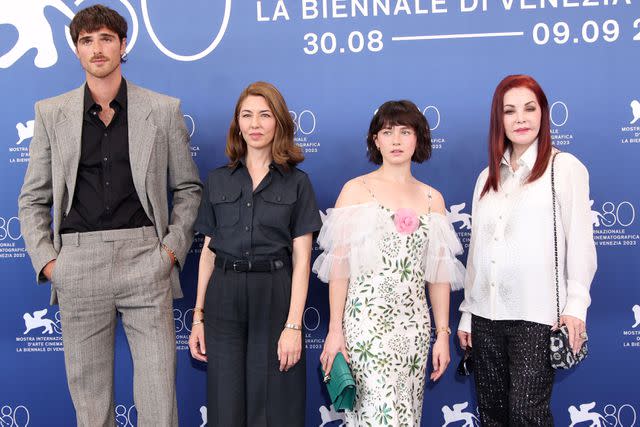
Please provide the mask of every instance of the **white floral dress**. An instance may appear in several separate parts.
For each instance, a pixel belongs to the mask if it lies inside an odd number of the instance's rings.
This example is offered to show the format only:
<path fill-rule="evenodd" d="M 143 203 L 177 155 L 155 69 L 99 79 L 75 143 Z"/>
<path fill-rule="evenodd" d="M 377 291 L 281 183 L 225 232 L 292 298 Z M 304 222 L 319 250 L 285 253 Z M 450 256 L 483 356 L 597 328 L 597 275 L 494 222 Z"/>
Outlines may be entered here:
<path fill-rule="evenodd" d="M 461 287 L 465 269 L 454 255 L 462 252 L 462 247 L 450 223 L 444 215 L 433 213 L 417 216 L 414 231 L 409 232 L 393 222 L 395 213 L 375 202 L 328 210 L 318 241 L 323 251 L 314 264 L 313 269 L 323 281 L 348 278 L 349 282 L 343 321 L 346 342 L 357 391 L 353 411 L 346 411 L 347 426 L 419 426 L 421 416 L 431 331 L 429 310 L 426 297 L 426 282 L 448 282 L 457 287 Z"/>

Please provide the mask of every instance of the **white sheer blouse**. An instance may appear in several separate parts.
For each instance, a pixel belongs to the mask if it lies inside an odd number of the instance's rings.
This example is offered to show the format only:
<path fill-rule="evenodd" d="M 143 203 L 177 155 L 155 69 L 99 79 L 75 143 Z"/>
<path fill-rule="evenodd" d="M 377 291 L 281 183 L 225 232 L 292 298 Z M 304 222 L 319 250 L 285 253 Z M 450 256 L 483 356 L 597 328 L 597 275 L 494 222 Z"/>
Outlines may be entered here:
<path fill-rule="evenodd" d="M 465 282 L 465 298 L 460 307 L 462 317 L 459 330 L 471 332 L 471 314 L 494 320 L 525 320 L 551 325 L 556 322 L 556 303 L 554 263 L 553 218 L 550 171 L 550 164 L 542 177 L 532 183 L 524 184 L 535 163 L 538 147 L 536 142 L 520 157 L 518 168 L 514 173 L 509 163 L 510 152 L 505 152 L 500 171 L 501 178 L 498 191 L 489 191 L 479 198 L 488 176 L 488 169 L 483 170 L 477 180 L 473 198 L 472 217 L 472 231 Z M 586 167 L 570 153 L 559 153 L 555 163 L 555 181 L 557 197 L 557 220 L 561 314 L 570 315 L 586 321 L 586 313 L 591 301 L 589 291 L 597 266 L 589 194 L 589 177 Z"/>

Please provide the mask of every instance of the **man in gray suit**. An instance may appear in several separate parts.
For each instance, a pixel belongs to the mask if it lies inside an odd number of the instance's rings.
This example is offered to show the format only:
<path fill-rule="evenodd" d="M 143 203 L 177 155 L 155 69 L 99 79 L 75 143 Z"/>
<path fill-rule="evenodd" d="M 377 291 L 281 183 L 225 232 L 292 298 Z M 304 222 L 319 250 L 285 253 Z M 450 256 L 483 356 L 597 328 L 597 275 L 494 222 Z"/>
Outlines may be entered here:
<path fill-rule="evenodd" d="M 134 364 L 134 394 L 139 426 L 178 426 L 175 390 L 176 357 L 172 297 L 181 297 L 178 271 L 183 265 L 193 237 L 193 226 L 201 196 L 201 183 L 190 153 L 188 135 L 178 100 L 140 88 L 122 78 L 121 63 L 125 52 L 127 23 L 116 11 L 97 5 L 81 10 L 72 20 L 70 31 L 81 64 L 86 73 L 86 84 L 70 92 L 36 103 L 35 131 L 30 148 L 30 160 L 19 200 L 19 214 L 25 243 L 40 283 L 52 281 L 52 304 L 59 303 L 68 383 L 79 426 L 111 426 L 115 425 L 113 394 L 114 332 L 119 312 L 129 342 Z M 168 208 L 168 191 L 173 193 L 172 211 Z"/>

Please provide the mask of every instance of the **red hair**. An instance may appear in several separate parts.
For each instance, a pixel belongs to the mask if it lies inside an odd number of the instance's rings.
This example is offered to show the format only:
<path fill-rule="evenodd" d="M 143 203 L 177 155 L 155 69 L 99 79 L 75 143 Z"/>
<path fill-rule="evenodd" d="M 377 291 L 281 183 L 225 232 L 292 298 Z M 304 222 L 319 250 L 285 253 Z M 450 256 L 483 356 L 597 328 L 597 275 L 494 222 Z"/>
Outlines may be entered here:
<path fill-rule="evenodd" d="M 497 191 L 500 180 L 500 166 L 501 160 L 507 148 L 511 147 L 511 142 L 506 137 L 504 125 L 504 115 L 503 106 L 505 93 L 514 88 L 525 88 L 531 90 L 535 95 L 541 110 L 541 122 L 538 137 L 538 148 L 537 157 L 533 168 L 528 178 L 527 183 L 533 182 L 543 175 L 547 167 L 551 154 L 552 149 L 550 127 L 550 115 L 548 101 L 544 92 L 538 83 L 531 77 L 527 75 L 508 75 L 498 85 L 493 96 L 490 119 L 489 140 L 489 175 L 481 193 L 481 197 L 490 190 Z"/>

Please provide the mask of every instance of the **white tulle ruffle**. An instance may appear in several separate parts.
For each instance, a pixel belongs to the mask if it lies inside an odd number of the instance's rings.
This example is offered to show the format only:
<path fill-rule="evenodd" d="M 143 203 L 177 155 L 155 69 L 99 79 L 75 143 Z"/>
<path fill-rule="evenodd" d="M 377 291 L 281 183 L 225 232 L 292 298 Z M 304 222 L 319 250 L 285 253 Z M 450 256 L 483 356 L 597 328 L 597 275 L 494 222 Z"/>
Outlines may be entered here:
<path fill-rule="evenodd" d="M 380 249 L 380 242 L 386 234 L 397 232 L 387 210 L 374 203 L 368 203 L 328 209 L 326 215 L 322 215 L 323 225 L 317 240 L 322 252 L 311 267 L 321 281 L 327 282 L 331 280 L 348 279 L 363 273 L 375 271 L 382 264 L 382 255 Z M 453 290 L 463 288 L 464 267 L 455 257 L 462 253 L 462 247 L 454 230 L 446 216 L 438 214 L 427 215 L 427 233 L 428 241 L 422 259 L 426 282 L 435 283 L 450 283 Z"/>
<path fill-rule="evenodd" d="M 463 253 L 463 248 L 453 227 L 446 216 L 439 214 L 431 214 L 429 217 L 428 236 L 428 243 L 423 257 L 425 278 L 428 283 L 450 283 L 452 290 L 458 290 L 462 289 L 464 285 L 465 269 L 463 264 L 455 257 Z"/>
<path fill-rule="evenodd" d="M 372 270 L 381 263 L 381 254 L 377 246 L 378 242 L 375 236 L 380 236 L 389 231 L 392 224 L 384 220 L 384 212 L 375 203 L 368 203 L 336 208 L 329 208 L 326 215 L 322 215 L 323 225 L 317 239 L 318 244 L 323 251 L 313 264 L 312 270 L 317 274 L 319 279 L 327 283 L 331 280 L 346 279 L 357 276 L 361 272 Z"/>

